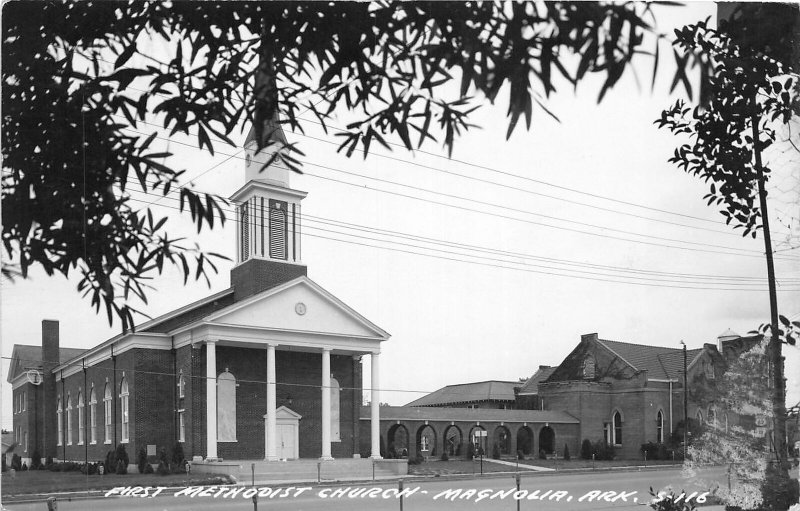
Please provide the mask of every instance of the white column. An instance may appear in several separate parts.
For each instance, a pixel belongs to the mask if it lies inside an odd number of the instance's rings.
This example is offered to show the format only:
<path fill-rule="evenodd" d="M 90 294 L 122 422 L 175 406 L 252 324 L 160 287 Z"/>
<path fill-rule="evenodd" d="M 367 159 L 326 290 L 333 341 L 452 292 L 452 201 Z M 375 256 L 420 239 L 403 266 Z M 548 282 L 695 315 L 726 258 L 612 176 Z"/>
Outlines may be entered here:
<path fill-rule="evenodd" d="M 330 381 L 331 377 L 330 370 L 330 360 L 331 350 L 328 348 L 324 348 L 322 354 L 322 379 L 321 377 L 322 386 L 321 390 L 322 396 L 321 402 L 322 412 L 322 452 L 321 459 L 325 460 L 329 460 L 333 459 L 331 455 L 331 400 Z"/>
<path fill-rule="evenodd" d="M 217 453 L 217 385 L 216 362 L 216 355 L 215 351 L 216 341 L 210 340 L 206 342 L 206 395 L 207 421 L 206 425 L 207 439 L 207 451 L 206 458 L 210 460 L 218 458 Z"/>
<path fill-rule="evenodd" d="M 278 460 L 276 448 L 276 437 L 277 433 L 276 422 L 276 386 L 275 345 L 268 345 L 267 350 L 267 410 L 266 433 L 265 459 L 268 461 L 274 461 Z"/>
<path fill-rule="evenodd" d="M 371 459 L 381 459 L 380 450 L 380 427 L 379 406 L 380 402 L 379 363 L 379 353 L 371 353 L 371 398 L 370 402 L 371 408 Z"/>

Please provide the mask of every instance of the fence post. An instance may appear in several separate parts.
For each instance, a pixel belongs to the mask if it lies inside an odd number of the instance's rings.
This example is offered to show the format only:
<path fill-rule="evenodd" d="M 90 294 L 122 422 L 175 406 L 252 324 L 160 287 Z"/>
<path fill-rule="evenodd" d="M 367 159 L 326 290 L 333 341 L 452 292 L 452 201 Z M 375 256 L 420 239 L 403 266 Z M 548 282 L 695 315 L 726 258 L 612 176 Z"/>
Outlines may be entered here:
<path fill-rule="evenodd" d="M 593 453 L 592 456 L 592 470 L 594 471 L 596 469 L 595 464 L 595 453 Z"/>
<path fill-rule="evenodd" d="M 372 480 L 375 481 L 375 463 L 376 465 L 374 458 L 372 461 Z"/>
<path fill-rule="evenodd" d="M 520 490 L 521 482 L 521 478 L 519 473 L 518 473 L 516 474 L 515 475 L 516 487 L 518 493 Z M 516 501 L 516 505 L 517 511 L 520 511 L 520 499 L 515 499 Z"/>
<path fill-rule="evenodd" d="M 57 511 L 58 507 L 57 505 L 57 501 L 55 497 L 49 497 L 46 502 L 47 502 L 47 507 L 48 511 Z"/>
<path fill-rule="evenodd" d="M 322 482 L 321 481 L 321 462 L 319 462 L 317 463 L 318 473 L 318 483 Z"/>
<path fill-rule="evenodd" d="M 403 479 L 398 480 L 398 491 L 400 496 L 399 501 L 400 511 L 403 511 L 403 499 L 404 499 L 403 495 L 403 491 L 404 483 Z"/>
<path fill-rule="evenodd" d="M 255 477 L 255 463 L 251 463 L 251 481 L 253 488 L 255 485 L 254 479 Z"/>
<path fill-rule="evenodd" d="M 644 454 L 644 463 L 645 469 L 647 466 L 647 452 L 645 449 Z"/>
<path fill-rule="evenodd" d="M 254 511 L 257 511 L 258 507 L 257 503 L 258 499 L 258 495 L 257 493 L 253 495 L 252 500 L 253 501 Z"/>

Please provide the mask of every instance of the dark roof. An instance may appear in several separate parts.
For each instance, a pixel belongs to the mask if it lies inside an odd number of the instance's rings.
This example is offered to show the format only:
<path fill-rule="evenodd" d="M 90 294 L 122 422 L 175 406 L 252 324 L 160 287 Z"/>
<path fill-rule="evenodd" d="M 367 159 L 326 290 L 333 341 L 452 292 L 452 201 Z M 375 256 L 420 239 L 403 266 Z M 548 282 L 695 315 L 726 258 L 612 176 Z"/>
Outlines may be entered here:
<path fill-rule="evenodd" d="M 15 344 L 13 350 L 11 363 L 8 376 L 9 382 L 27 370 L 33 368 L 41 369 L 42 365 L 42 346 L 25 345 Z M 47 361 L 55 364 L 62 363 L 79 356 L 87 350 L 80 348 L 70 348 L 64 347 L 59 350 L 59 361 Z"/>
<path fill-rule="evenodd" d="M 642 345 L 616 341 L 598 340 L 598 342 L 609 349 L 638 371 L 647 370 L 649 379 L 664 379 L 677 378 L 681 375 L 683 368 L 683 352 L 681 348 L 674 348 Z M 687 360 L 689 364 L 704 348 L 687 350 Z"/>
<path fill-rule="evenodd" d="M 556 367 L 544 366 L 539 366 L 539 368 L 525 383 L 522 387 L 519 392 L 520 395 L 538 395 L 538 384 L 544 381 L 555 371 Z"/>
<path fill-rule="evenodd" d="M 513 402 L 515 398 L 514 388 L 520 385 L 520 382 L 515 382 L 491 380 L 487 381 L 461 384 L 449 385 L 409 403 L 405 406 L 433 406 L 451 404 L 493 401 L 508 401 Z"/>
<path fill-rule="evenodd" d="M 234 303 L 234 291 L 232 287 L 213 300 L 209 302 L 210 296 L 186 306 L 184 311 L 175 316 L 170 316 L 174 311 L 147 323 L 147 327 L 141 330 L 141 332 L 166 333 L 205 317 Z"/>
<path fill-rule="evenodd" d="M 579 423 L 578 419 L 565 412 L 544 410 L 512 410 L 480 408 L 476 409 L 462 408 L 442 407 L 380 406 L 380 416 L 382 420 L 431 420 L 471 422 L 484 421 L 526 422 Z M 370 406 L 361 407 L 360 419 L 367 421 L 370 417 Z"/>

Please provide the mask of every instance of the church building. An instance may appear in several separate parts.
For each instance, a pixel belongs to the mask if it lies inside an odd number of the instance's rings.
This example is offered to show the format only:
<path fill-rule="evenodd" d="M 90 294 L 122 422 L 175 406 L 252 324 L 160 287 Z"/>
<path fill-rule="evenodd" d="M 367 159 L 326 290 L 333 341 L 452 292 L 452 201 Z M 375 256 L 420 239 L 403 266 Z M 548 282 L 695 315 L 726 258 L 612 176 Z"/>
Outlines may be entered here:
<path fill-rule="evenodd" d="M 253 129 L 247 137 L 245 183 L 230 199 L 236 204 L 237 250 L 229 288 L 169 312 L 84 351 L 59 347 L 58 321 L 43 320 L 42 346 L 15 345 L 8 380 L 13 385 L 15 431 L 24 442 L 23 458 L 30 459 L 34 451 L 57 460 L 98 461 L 119 444 L 124 444 L 132 461 L 143 447 L 150 453 L 182 443 L 187 459 L 314 459 L 352 458 L 362 453 L 361 443 L 368 440 L 367 456 L 379 457 L 379 412 L 380 350 L 389 335 L 307 276 L 307 268 L 302 259 L 301 204 L 307 193 L 290 187 L 291 170 L 268 153 L 287 141 L 279 124 L 271 120 L 263 130 L 274 142 L 258 153 Z M 366 433 L 373 433 L 370 440 L 360 438 L 362 391 L 362 358 L 371 357 L 371 406 Z"/>

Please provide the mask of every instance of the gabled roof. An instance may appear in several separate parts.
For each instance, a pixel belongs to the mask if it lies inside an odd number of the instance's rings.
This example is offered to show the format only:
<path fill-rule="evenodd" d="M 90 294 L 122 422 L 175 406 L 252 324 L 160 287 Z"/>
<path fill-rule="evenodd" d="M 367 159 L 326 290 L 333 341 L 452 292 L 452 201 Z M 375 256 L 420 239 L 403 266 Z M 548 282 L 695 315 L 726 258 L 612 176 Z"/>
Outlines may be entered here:
<path fill-rule="evenodd" d="M 513 410 L 480 408 L 476 409 L 448 407 L 442 407 L 380 406 L 380 420 L 416 420 L 421 421 L 430 420 L 474 422 L 480 421 L 493 422 L 524 422 L 535 423 L 539 422 L 560 423 L 579 423 L 579 420 L 566 412 L 545 410 Z M 370 419 L 370 406 L 361 407 L 360 420 L 366 420 Z"/>
<path fill-rule="evenodd" d="M 534 373 L 532 377 L 528 379 L 519 391 L 519 395 L 538 395 L 538 384 L 544 381 L 555 371 L 556 367 L 544 366 L 539 366 L 539 369 Z"/>
<path fill-rule="evenodd" d="M 21 374 L 25 372 L 29 369 L 41 369 L 43 364 L 42 357 L 42 346 L 37 346 L 14 344 L 7 381 L 11 382 Z M 64 347 L 59 350 L 59 361 L 48 361 L 56 365 L 79 356 L 86 351 L 85 349 Z"/>
<path fill-rule="evenodd" d="M 515 399 L 514 388 L 520 385 L 520 382 L 490 380 L 488 381 L 460 384 L 446 386 L 434 392 L 420 398 L 406 405 L 415 407 L 426 406 L 437 406 L 451 404 L 467 403 L 489 401 L 508 401 L 512 403 Z"/>
<path fill-rule="evenodd" d="M 650 346 L 623 342 L 598 339 L 598 343 L 607 348 L 636 371 L 647 371 L 649 379 L 676 379 L 683 373 L 683 349 L 655 346 Z M 703 348 L 687 350 L 687 362 L 691 362 L 702 352 Z"/>
<path fill-rule="evenodd" d="M 205 317 L 234 303 L 234 288 L 230 288 L 170 312 L 152 320 L 140 326 L 137 330 L 143 332 L 166 333 Z"/>

